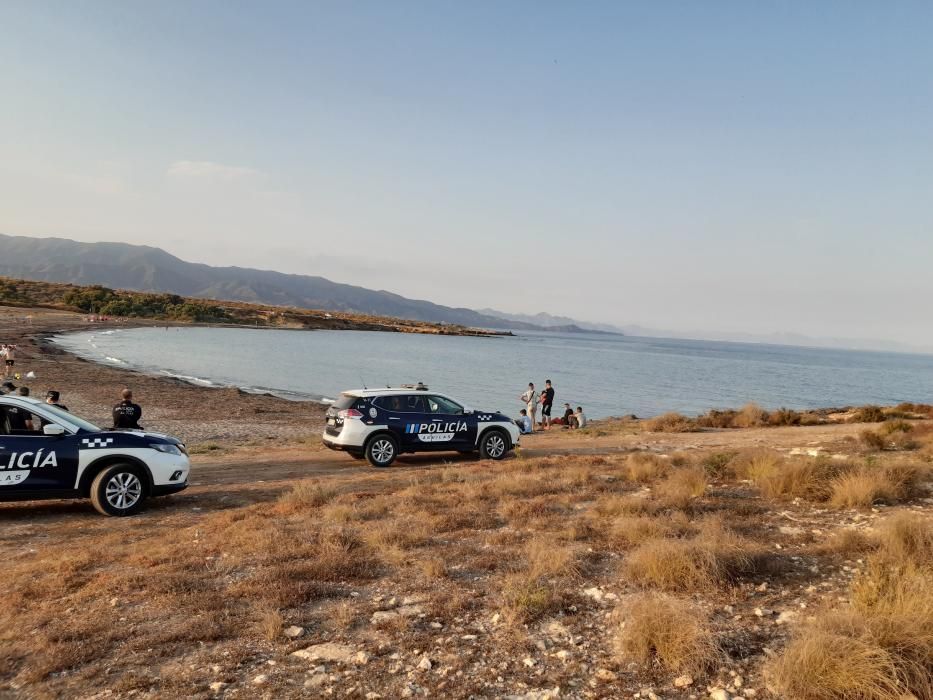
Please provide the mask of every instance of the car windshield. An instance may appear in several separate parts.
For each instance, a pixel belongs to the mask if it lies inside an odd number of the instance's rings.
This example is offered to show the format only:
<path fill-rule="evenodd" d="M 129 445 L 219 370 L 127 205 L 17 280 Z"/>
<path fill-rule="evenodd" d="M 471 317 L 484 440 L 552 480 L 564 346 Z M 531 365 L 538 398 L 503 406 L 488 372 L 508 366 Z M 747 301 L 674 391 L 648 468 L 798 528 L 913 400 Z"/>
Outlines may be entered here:
<path fill-rule="evenodd" d="M 102 432 L 101 428 L 91 423 L 80 418 L 69 412 L 56 407 L 52 405 L 47 404 L 42 406 L 40 410 L 45 412 L 59 420 L 60 424 L 74 426 L 85 432 Z"/>

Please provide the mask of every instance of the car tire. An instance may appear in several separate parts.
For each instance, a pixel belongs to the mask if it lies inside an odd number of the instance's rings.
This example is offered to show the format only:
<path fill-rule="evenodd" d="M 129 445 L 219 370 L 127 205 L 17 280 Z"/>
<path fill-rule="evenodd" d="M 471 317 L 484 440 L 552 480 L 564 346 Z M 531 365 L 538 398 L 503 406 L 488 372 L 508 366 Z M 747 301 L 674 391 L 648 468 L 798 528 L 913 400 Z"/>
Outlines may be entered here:
<path fill-rule="evenodd" d="M 364 449 L 365 456 L 371 465 L 378 468 L 384 468 L 390 466 L 395 460 L 398 454 L 398 444 L 394 437 L 386 433 L 382 433 L 373 436 L 367 442 Z"/>
<path fill-rule="evenodd" d="M 496 429 L 490 429 L 483 433 L 480 440 L 479 449 L 480 455 L 482 459 L 487 459 L 500 460 L 504 458 L 510 449 L 509 444 L 509 439 L 504 431 Z"/>
<path fill-rule="evenodd" d="M 142 472 L 138 467 L 128 464 L 114 464 L 102 470 L 93 480 L 90 491 L 90 498 L 95 509 L 102 514 L 110 516 L 131 516 L 140 510 L 146 497 L 146 481 Z"/>

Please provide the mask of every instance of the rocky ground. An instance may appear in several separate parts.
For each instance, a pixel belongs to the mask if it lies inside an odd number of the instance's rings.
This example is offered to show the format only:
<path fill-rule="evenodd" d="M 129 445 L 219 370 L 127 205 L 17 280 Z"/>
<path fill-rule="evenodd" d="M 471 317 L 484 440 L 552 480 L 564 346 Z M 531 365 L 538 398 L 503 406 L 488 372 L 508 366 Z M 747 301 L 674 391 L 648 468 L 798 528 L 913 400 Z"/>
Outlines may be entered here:
<path fill-rule="evenodd" d="M 166 382 L 55 356 L 30 340 L 42 330 L 34 327 L 19 334 L 26 359 L 50 360 L 40 378 L 65 389 L 73 405 L 95 410 L 126 382 L 140 388 L 162 429 L 184 428 L 184 402 L 205 401 L 208 430 L 188 437 L 197 450 L 190 490 L 154 502 L 133 519 L 104 519 L 83 502 L 0 504 L 0 550 L 7 582 L 0 600 L 0 697 L 398 698 L 843 698 L 930 697 L 891 654 L 892 679 L 867 687 L 830 686 L 804 662 L 799 673 L 810 685 L 789 691 L 778 662 L 830 612 L 849 614 L 881 554 L 907 545 L 891 532 L 909 530 L 911 565 L 925 573 L 924 546 L 933 551 L 930 420 L 912 419 L 890 429 L 914 438 L 877 443 L 861 436 L 871 426 L 855 423 L 656 434 L 637 421 L 599 423 L 580 433 L 553 431 L 528 437 L 518 455 L 498 463 L 441 454 L 405 458 L 388 470 L 375 470 L 318 446 L 319 416 L 306 406 Z M 283 416 L 308 423 L 307 437 L 291 434 L 292 442 L 246 439 L 260 429 L 274 433 Z M 843 644 L 835 662 L 854 668 Z M 933 659 L 927 635 L 914 645 Z M 933 606 L 917 604 L 915 618 Z"/>

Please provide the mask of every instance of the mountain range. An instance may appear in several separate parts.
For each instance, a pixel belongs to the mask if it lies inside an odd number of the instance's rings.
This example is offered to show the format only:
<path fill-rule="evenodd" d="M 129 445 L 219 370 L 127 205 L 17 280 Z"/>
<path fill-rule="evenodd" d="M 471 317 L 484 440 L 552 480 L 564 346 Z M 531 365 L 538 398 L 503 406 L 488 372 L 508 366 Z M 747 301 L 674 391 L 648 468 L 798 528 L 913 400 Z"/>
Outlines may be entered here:
<path fill-rule="evenodd" d="M 35 238 L 0 234 L 0 276 L 48 282 L 61 282 L 149 292 L 169 292 L 185 296 L 359 313 L 494 329 L 541 330 L 544 325 L 470 309 L 449 307 L 422 300 L 414 300 L 390 292 L 334 282 L 322 277 L 290 274 L 242 267 L 218 267 L 184 261 L 159 248 L 121 243 L 87 243 L 58 238 Z M 568 323 L 546 324 L 560 326 L 560 330 L 580 330 L 569 318 Z"/>

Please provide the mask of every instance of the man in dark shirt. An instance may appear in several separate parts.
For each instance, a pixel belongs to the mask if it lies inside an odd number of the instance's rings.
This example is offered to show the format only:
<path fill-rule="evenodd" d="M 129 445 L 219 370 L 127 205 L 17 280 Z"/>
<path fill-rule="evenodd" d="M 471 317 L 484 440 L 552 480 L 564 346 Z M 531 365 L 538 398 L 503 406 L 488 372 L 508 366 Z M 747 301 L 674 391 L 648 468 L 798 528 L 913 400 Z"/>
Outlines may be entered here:
<path fill-rule="evenodd" d="M 543 393 L 542 422 L 545 429 L 550 429 L 551 413 L 555 392 L 552 386 L 551 380 L 547 379 L 546 382 L 546 388 Z"/>
<path fill-rule="evenodd" d="M 14 406 L 8 406 L 6 411 L 9 422 L 9 428 L 12 434 L 31 432 L 35 429 L 32 420 L 32 414 L 26 410 L 22 408 Z M 29 397 L 29 387 L 20 387 L 17 392 L 19 396 Z"/>
<path fill-rule="evenodd" d="M 113 407 L 112 411 L 113 421 L 113 427 L 116 429 L 141 429 L 138 422 L 142 414 L 141 407 L 132 401 L 133 395 L 131 389 L 124 389 L 122 392 L 122 401 Z"/>
<path fill-rule="evenodd" d="M 60 392 L 53 390 L 49 390 L 46 395 L 46 403 L 50 405 L 58 408 L 65 411 L 70 411 L 67 407 L 59 402 L 60 398 Z"/>

